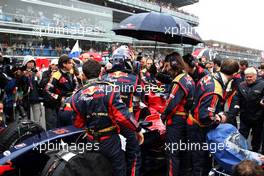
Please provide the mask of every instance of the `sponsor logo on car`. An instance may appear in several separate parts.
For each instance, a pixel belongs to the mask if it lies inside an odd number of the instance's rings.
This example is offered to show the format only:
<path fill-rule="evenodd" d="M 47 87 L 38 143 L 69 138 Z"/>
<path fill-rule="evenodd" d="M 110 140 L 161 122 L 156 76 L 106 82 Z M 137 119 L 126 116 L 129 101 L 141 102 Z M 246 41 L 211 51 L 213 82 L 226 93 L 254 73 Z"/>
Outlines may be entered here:
<path fill-rule="evenodd" d="M 21 143 L 14 146 L 15 149 L 19 149 L 25 147 L 27 145 L 25 143 Z"/>
<path fill-rule="evenodd" d="M 60 135 L 60 134 L 64 134 L 68 132 L 69 132 L 69 130 L 62 128 L 61 129 L 57 129 L 52 131 L 54 133 Z"/>

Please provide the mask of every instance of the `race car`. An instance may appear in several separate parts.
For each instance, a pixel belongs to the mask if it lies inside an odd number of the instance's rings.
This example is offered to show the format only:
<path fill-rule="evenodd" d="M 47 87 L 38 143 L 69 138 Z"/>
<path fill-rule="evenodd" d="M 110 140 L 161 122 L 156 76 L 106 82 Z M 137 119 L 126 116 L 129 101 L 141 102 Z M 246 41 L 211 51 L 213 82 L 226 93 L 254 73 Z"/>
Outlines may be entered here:
<path fill-rule="evenodd" d="M 66 168 L 69 175 L 69 169 L 74 170 L 79 173 L 71 173 L 71 176 L 78 175 L 83 175 L 78 171 L 84 171 L 81 173 L 94 173 L 90 175 L 96 175 L 95 172 L 101 170 L 94 167 L 89 167 L 85 164 L 77 164 L 76 161 L 80 162 L 83 159 L 85 161 L 94 158 L 98 158 L 93 162 L 98 162 L 98 159 L 107 166 L 108 160 L 99 154 L 101 153 L 94 152 L 96 148 L 96 144 L 90 144 L 86 145 L 85 137 L 86 133 L 84 129 L 75 128 L 74 126 L 67 126 L 52 130 L 40 132 L 32 136 L 27 136 L 27 139 L 18 140 L 0 154 L 0 175 L 23 176 L 37 176 L 44 175 L 55 176 L 64 175 L 61 173 L 65 173 Z M 161 156 L 152 155 L 155 153 L 163 153 L 160 149 L 162 142 L 160 136 L 160 132 L 164 132 L 164 127 L 158 115 L 151 115 L 146 118 L 146 121 L 140 123 L 145 130 L 145 141 L 142 147 L 143 158 L 142 171 L 145 175 L 149 175 L 148 172 L 153 171 L 153 167 L 159 165 L 162 166 L 164 162 L 160 162 Z M 104 167 L 109 169 L 111 174 L 111 167 Z M 154 160 L 156 156 L 157 161 Z M 80 169 L 76 168 L 77 165 Z M 158 148 L 158 152 L 154 152 L 157 150 Z M 162 159 L 165 159 L 164 155 Z M 88 172 L 87 169 L 91 169 Z M 88 163 L 86 162 L 81 162 L 82 163 Z"/>

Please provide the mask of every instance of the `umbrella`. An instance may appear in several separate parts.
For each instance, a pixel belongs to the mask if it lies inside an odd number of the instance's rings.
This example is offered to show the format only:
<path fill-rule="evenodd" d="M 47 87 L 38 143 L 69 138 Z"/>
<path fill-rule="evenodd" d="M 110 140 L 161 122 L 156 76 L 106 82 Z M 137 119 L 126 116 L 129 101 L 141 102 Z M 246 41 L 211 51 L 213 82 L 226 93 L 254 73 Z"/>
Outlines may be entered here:
<path fill-rule="evenodd" d="M 198 56 L 204 48 L 198 48 L 194 50 L 192 54 L 193 57 L 198 58 Z"/>
<path fill-rule="evenodd" d="M 36 67 L 41 68 L 42 68 L 42 66 L 43 64 L 45 68 L 48 68 L 50 63 L 50 60 L 47 58 L 37 58 L 36 61 Z"/>
<path fill-rule="evenodd" d="M 190 44 L 195 45 L 202 42 L 202 40 L 198 34 L 195 31 L 193 27 L 183 20 L 165 13 L 151 12 L 147 13 L 141 13 L 133 15 L 121 21 L 117 28 L 112 29 L 117 35 L 121 35 L 135 38 L 141 40 L 149 40 L 161 42 L 170 44 L 173 43 Z"/>
<path fill-rule="evenodd" d="M 215 59 L 218 54 L 217 52 L 211 49 L 207 48 L 199 48 L 195 49 L 193 53 L 192 52 L 193 57 L 197 58 L 201 58 L 204 57 L 208 59 L 209 60 L 211 60 Z"/>
<path fill-rule="evenodd" d="M 86 58 L 90 58 L 92 55 L 93 59 L 94 60 L 98 62 L 102 62 L 103 60 L 101 55 L 97 53 L 93 52 L 85 52 L 87 53 L 83 53 L 79 58 L 82 60 Z"/>

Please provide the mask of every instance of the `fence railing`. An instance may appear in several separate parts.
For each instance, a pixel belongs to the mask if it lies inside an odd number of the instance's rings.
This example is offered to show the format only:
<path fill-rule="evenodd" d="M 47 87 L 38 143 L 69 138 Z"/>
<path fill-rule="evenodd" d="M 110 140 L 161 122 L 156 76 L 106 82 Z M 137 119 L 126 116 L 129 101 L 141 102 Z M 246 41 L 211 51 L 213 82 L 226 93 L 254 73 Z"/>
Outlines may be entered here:
<path fill-rule="evenodd" d="M 108 0 L 110 1 L 133 6 L 152 11 L 160 11 L 160 6 L 158 5 L 153 4 L 139 0 Z M 192 14 L 190 14 L 186 12 L 174 10 L 171 10 L 166 8 L 162 8 L 162 11 L 170 14 L 174 16 L 176 16 L 185 20 L 191 23 L 198 25 L 199 23 L 199 18 L 196 16 Z"/>

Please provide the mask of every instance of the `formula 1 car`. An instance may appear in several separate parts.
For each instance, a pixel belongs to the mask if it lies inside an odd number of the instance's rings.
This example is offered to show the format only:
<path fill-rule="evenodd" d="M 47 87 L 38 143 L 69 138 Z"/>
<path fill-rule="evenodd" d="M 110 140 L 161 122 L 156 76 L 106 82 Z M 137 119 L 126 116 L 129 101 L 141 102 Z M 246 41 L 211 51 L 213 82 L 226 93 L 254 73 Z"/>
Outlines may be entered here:
<path fill-rule="evenodd" d="M 89 173 L 85 169 L 89 169 L 87 165 L 78 163 L 78 162 L 87 163 L 89 159 L 87 156 L 87 151 L 92 158 L 95 158 L 106 166 L 108 166 L 108 160 L 99 154 L 91 151 L 95 146 L 86 146 L 85 151 L 78 151 L 84 146 L 80 146 L 86 142 L 85 136 L 86 134 L 84 129 L 79 129 L 72 126 L 70 117 L 71 113 L 67 112 L 61 112 L 63 117 L 62 123 L 63 127 L 52 130 L 46 131 L 36 124 L 28 120 L 20 119 L 7 127 L 3 131 L 0 135 L 0 175 L 33 176 L 47 175 L 52 176 L 63 175 L 65 172 L 64 168 L 67 169 L 68 174 L 73 176 L 77 173 L 71 173 L 73 170 L 80 171 L 84 168 L 83 173 Z M 165 154 L 163 150 L 165 127 L 160 118 L 160 114 L 164 108 L 166 102 L 163 96 L 153 92 L 145 95 L 145 105 L 141 107 L 136 115 L 142 126 L 145 130 L 145 142 L 141 145 L 142 161 L 142 175 L 151 175 L 161 168 L 165 166 Z M 93 166 L 93 171 L 90 168 L 91 175 L 96 175 L 95 170 L 101 170 Z M 79 171 L 77 175 L 82 175 Z M 111 167 L 103 167 L 106 168 L 110 168 L 111 171 Z M 107 176 L 107 173 L 102 174 Z"/>
<path fill-rule="evenodd" d="M 9 149 L 9 148 L 14 146 L 22 141 L 27 138 L 44 131 L 44 129 L 39 125 L 29 120 L 25 119 L 21 120 L 17 120 L 13 122 L 8 125 L 8 128 L 2 128 L 0 135 L 0 153 L 1 153 Z"/>
<path fill-rule="evenodd" d="M 15 145 L 10 147 L 9 150 L 4 151 L 0 156 L 0 173 L 5 174 L 11 175 L 26 176 L 35 176 L 40 175 L 45 165 L 49 159 L 51 153 L 58 152 L 61 148 L 60 142 L 62 139 L 66 142 L 74 142 L 83 132 L 83 130 L 79 129 L 69 126 L 70 127 L 65 127 L 45 132 L 43 132 L 28 138 Z"/>
<path fill-rule="evenodd" d="M 62 160 L 65 163 L 70 162 L 71 157 L 77 156 L 83 158 L 88 158 L 83 155 L 84 151 L 88 151 L 92 150 L 96 147 L 95 145 L 85 146 L 81 145 L 85 143 L 85 132 L 83 129 L 79 129 L 72 126 L 67 126 L 61 128 L 39 133 L 38 134 L 21 141 L 20 143 L 15 143 L 7 150 L 0 154 L 0 175 L 8 174 L 13 176 L 33 176 L 46 175 L 50 175 L 46 172 L 51 172 L 51 168 L 56 168 L 59 164 L 61 168 L 61 164 Z M 151 163 L 148 164 L 144 162 L 143 167 L 143 171 L 145 174 L 152 168 L 155 163 L 155 156 L 149 154 L 149 152 L 156 153 L 151 150 L 155 151 L 155 147 L 157 147 L 157 142 L 153 143 L 153 141 L 158 141 L 156 137 L 158 135 L 157 131 L 160 130 L 156 128 L 160 122 L 159 116 L 148 116 L 146 120 L 144 129 L 149 130 L 145 132 L 146 142 L 142 146 L 142 150 L 144 154 L 145 159 L 143 160 Z M 64 172 L 63 169 L 60 169 L 60 174 L 52 172 L 52 176 L 60 175 Z M 79 154 L 76 152 L 76 148 L 84 150 Z M 93 154 L 95 158 L 103 158 L 98 154 Z M 88 168 L 85 164 L 79 167 L 83 169 Z M 63 156 L 69 159 L 64 160 L 62 156 Z M 161 160 L 158 157 L 157 155 L 157 160 Z M 80 159 L 76 159 L 74 160 L 80 161 Z M 106 162 L 105 159 L 100 159 Z M 45 165 L 48 165 L 45 170 Z M 153 122 L 154 126 L 151 124 Z M 53 161 L 48 161 L 51 159 Z M 86 171 L 82 173 L 87 173 Z M 149 161 L 153 160 L 153 162 Z M 76 164 L 76 162 L 72 162 Z"/>

